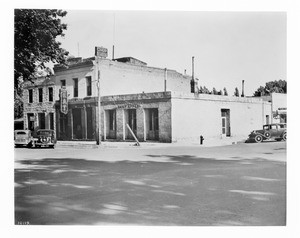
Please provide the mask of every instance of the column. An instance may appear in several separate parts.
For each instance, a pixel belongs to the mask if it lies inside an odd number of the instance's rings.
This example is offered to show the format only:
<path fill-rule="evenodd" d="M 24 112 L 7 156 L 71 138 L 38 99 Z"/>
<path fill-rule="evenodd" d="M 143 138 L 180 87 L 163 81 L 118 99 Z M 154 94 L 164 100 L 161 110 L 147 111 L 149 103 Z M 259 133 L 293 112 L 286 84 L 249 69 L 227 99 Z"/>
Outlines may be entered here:
<path fill-rule="evenodd" d="M 124 110 L 122 109 L 116 109 L 116 136 L 117 140 L 125 140 L 125 121 Z"/>
<path fill-rule="evenodd" d="M 73 116 L 72 109 L 70 109 L 68 115 L 67 113 L 68 117 L 68 120 L 67 131 L 71 133 L 69 134 L 68 132 L 68 139 L 72 140 L 73 138 Z"/>
<path fill-rule="evenodd" d="M 84 105 L 82 109 L 81 107 L 81 120 L 82 134 L 82 138 L 85 140 L 87 140 L 87 117 L 86 106 Z"/>
<path fill-rule="evenodd" d="M 146 141 L 146 132 L 145 127 L 146 129 L 145 122 L 145 110 L 141 107 L 140 107 L 136 109 L 137 123 L 137 132 L 136 132 L 138 140 L 141 141 Z"/>

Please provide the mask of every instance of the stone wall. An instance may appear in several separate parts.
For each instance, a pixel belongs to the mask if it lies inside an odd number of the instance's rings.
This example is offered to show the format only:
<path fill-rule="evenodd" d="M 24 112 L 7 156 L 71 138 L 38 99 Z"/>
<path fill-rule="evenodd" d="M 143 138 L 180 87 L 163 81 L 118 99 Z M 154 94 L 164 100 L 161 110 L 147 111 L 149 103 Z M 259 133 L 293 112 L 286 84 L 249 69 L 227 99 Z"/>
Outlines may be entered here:
<path fill-rule="evenodd" d="M 125 140 L 126 130 L 126 120 L 125 118 L 127 109 L 136 109 L 136 115 L 137 125 L 136 136 L 139 141 L 146 141 L 145 109 L 156 108 L 158 109 L 159 122 L 159 142 L 171 142 L 171 102 L 170 98 L 171 94 L 170 92 L 159 92 L 161 93 L 138 94 L 129 95 L 107 96 L 101 98 L 102 112 L 102 118 L 101 127 L 102 135 L 106 130 L 106 126 L 105 110 L 116 110 L 116 140 L 120 141 Z M 105 139 L 105 135 L 101 137 Z"/>
<path fill-rule="evenodd" d="M 56 88 L 53 81 L 51 80 L 46 80 L 42 79 L 44 80 L 37 80 L 35 84 L 29 83 L 25 84 L 25 86 L 23 92 L 24 111 L 23 115 L 24 121 L 24 129 L 28 129 L 28 116 L 27 118 L 28 113 L 33 113 L 35 118 L 34 122 L 34 126 L 35 128 L 39 128 L 40 127 L 38 117 L 38 113 L 44 113 L 45 115 L 45 125 L 46 129 L 50 129 L 50 122 L 49 113 L 53 113 L 53 117 L 54 129 L 56 128 L 55 104 L 55 99 L 54 95 L 55 95 Z M 48 88 L 50 87 L 54 88 L 53 89 L 53 100 L 51 103 L 49 100 L 49 92 Z M 43 88 L 43 102 L 39 102 L 39 91 L 38 93 L 39 88 Z M 33 90 L 33 102 L 29 104 L 29 90 Z"/>

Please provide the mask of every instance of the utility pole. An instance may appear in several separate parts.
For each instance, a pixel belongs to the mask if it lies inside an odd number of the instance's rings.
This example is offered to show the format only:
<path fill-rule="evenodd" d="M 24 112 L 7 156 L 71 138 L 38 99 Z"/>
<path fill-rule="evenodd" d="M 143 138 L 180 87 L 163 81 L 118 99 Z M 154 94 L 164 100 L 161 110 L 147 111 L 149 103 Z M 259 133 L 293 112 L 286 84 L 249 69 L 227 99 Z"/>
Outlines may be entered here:
<path fill-rule="evenodd" d="M 191 83 L 191 93 L 195 93 L 195 87 L 194 72 L 194 55 L 192 58 L 192 79 L 190 83 Z"/>
<path fill-rule="evenodd" d="M 97 140 L 96 144 L 99 145 L 101 144 L 101 102 L 100 85 L 100 78 L 99 61 L 99 56 L 96 56 L 96 66 L 97 80 L 98 96 L 98 125 Z"/>

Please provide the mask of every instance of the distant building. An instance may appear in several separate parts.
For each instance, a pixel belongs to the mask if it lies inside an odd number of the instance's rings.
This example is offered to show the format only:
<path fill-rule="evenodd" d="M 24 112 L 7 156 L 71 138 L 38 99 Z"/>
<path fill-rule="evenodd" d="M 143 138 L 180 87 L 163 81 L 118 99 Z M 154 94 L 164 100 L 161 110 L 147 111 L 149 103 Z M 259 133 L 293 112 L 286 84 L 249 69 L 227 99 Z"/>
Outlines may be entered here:
<path fill-rule="evenodd" d="M 261 98 L 265 101 L 270 102 L 272 106 L 272 112 L 271 116 L 268 120 L 266 124 L 275 123 L 287 123 L 287 94 L 279 93 L 271 93 L 270 95 L 266 96 L 261 96 Z"/>

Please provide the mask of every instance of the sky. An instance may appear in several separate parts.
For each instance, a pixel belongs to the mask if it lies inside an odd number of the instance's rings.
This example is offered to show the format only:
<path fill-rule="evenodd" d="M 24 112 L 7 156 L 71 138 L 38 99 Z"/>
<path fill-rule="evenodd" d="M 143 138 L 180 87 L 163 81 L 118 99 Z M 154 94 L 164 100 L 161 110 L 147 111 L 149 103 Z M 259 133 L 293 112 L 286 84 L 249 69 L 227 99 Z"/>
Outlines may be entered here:
<path fill-rule="evenodd" d="M 69 51 L 71 55 L 85 58 L 94 56 L 94 46 L 102 46 L 108 49 L 108 58 L 112 58 L 112 45 L 115 45 L 115 58 L 130 56 L 146 62 L 149 66 L 172 69 L 182 73 L 186 70 L 188 75 L 192 75 L 192 57 L 194 56 L 195 77 L 199 79 L 200 85 L 208 87 L 211 91 L 214 86 L 218 90 L 226 87 L 229 95 L 233 95 L 236 86 L 241 94 L 242 80 L 245 80 L 245 96 L 252 96 L 255 90 L 267 82 L 280 79 L 287 80 L 286 51 L 286 12 L 248 12 L 170 11 L 113 11 L 91 10 L 72 10 L 64 9 L 69 13 L 61 20 L 69 26 L 63 38 L 57 39 L 62 43 L 62 47 Z"/>

